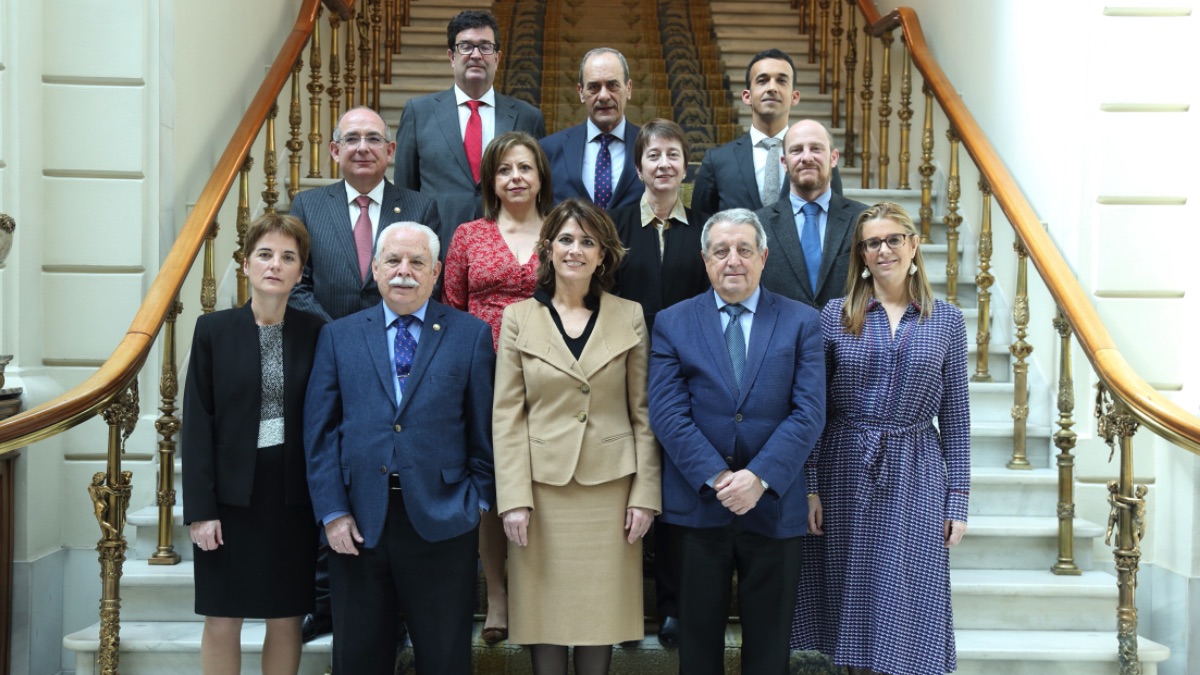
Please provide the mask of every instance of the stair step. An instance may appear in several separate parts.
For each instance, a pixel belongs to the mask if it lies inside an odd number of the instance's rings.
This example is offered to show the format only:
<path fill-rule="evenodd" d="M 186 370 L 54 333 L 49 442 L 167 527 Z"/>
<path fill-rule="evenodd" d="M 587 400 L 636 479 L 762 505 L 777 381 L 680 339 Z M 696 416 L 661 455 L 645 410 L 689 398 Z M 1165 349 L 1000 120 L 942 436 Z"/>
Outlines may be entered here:
<path fill-rule="evenodd" d="M 1117 670 L 1117 639 L 1115 631 L 1050 631 L 1028 630 L 996 631 L 984 630 L 956 631 L 958 663 L 957 675 L 1101 675 L 1110 675 Z M 1138 646 L 1143 675 L 1157 675 L 1157 663 L 1167 660 L 1171 651 L 1165 646 L 1139 636 Z"/>
<path fill-rule="evenodd" d="M 1010 416 L 1006 419 L 982 415 L 979 407 L 972 405 L 971 438 L 971 456 L 973 468 L 987 467 L 1008 471 L 1005 467 L 1012 457 L 1013 443 L 1013 423 Z M 1034 471 L 1051 467 L 1051 427 L 1046 424 L 1029 423 L 1026 429 L 1026 456 Z M 1015 469 L 1013 473 L 1033 473 Z M 1005 405 L 1011 407 L 1011 397 Z M 1003 383 L 1008 385 L 1011 394 L 1011 383 Z M 970 386 L 977 386 L 976 382 Z"/>
<path fill-rule="evenodd" d="M 132 559 L 147 559 L 157 550 L 158 507 L 154 506 L 147 506 L 132 512 L 127 517 L 127 524 L 136 527 L 136 535 L 127 556 Z M 175 552 L 180 554 L 184 560 L 192 560 L 192 548 L 189 528 L 183 524 L 183 507 L 178 503 L 173 509 L 173 544 Z M 181 475 L 177 468 L 177 476 Z M 181 497 L 182 491 L 177 493 Z"/>
<path fill-rule="evenodd" d="M 121 584 L 121 616 L 123 625 L 127 622 L 170 622 L 195 621 L 197 616 L 194 612 L 195 601 L 193 560 L 188 559 L 174 565 L 151 565 L 145 560 L 128 560 L 124 563 Z"/>
<path fill-rule="evenodd" d="M 974 460 L 971 472 L 971 490 L 969 506 L 969 516 L 1047 516 L 1057 514 L 1057 469 L 1041 468 L 1028 471 L 975 465 Z M 972 452 L 974 455 L 976 435 L 972 429 Z"/>
<path fill-rule="evenodd" d="M 1058 520 L 1056 516 L 981 516 L 970 516 L 967 533 L 960 545 L 950 549 L 950 562 L 952 569 L 998 569 L 1013 570 L 1046 569 L 1057 557 Z M 1104 528 L 1082 518 L 1074 518 L 1076 564 L 1083 570 L 1092 570 L 1092 539 L 1103 536 Z"/>
<path fill-rule="evenodd" d="M 951 574 L 955 630 L 1085 630 L 1106 631 L 1114 625 L 1117 600 L 1117 581 L 1114 575 L 1101 571 L 1087 571 L 1078 576 L 1062 576 L 1051 573 L 1048 568 L 1041 570 L 954 569 Z"/>

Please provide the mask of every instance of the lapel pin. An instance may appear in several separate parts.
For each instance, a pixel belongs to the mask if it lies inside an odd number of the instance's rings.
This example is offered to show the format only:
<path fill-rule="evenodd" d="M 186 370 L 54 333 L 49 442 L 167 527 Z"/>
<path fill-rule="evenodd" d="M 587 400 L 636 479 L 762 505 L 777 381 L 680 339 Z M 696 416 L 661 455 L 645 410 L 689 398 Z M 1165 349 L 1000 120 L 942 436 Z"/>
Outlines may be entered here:
<path fill-rule="evenodd" d="M 441 327 L 439 323 L 434 323 L 431 328 L 435 331 L 440 331 Z"/>
<path fill-rule="evenodd" d="M 399 207 L 394 207 L 394 213 L 397 214 L 401 213 L 401 208 Z"/>

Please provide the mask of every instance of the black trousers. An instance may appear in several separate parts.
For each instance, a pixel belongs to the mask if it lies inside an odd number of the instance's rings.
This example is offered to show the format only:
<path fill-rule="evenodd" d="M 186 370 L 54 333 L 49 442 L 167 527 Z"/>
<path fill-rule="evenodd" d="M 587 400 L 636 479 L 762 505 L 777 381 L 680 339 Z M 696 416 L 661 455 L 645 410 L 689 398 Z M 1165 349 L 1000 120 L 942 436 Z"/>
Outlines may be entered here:
<path fill-rule="evenodd" d="M 790 655 L 789 638 L 800 569 L 800 537 L 774 539 L 743 531 L 732 525 L 720 528 L 675 527 L 680 576 L 679 597 L 679 647 L 680 673 L 686 675 L 720 675 L 724 671 L 726 627 L 731 606 L 733 573 L 737 573 L 740 616 L 742 629 L 741 672 L 756 675 L 787 675 Z"/>
<path fill-rule="evenodd" d="M 451 675 L 470 675 L 478 534 L 476 529 L 442 542 L 427 542 L 417 534 L 408 517 L 400 491 L 392 491 L 381 542 L 373 549 L 360 548 L 358 557 L 331 553 L 329 560 L 334 638 L 334 672 L 339 674 L 392 675 L 397 647 L 397 609 L 404 609 L 418 672 Z"/>
<path fill-rule="evenodd" d="M 678 617 L 679 575 L 678 562 L 675 552 L 677 544 L 674 532 L 675 526 L 655 518 L 646 539 L 652 540 L 649 544 L 653 554 L 653 576 L 655 583 L 657 618 L 661 621 L 668 617 Z"/>

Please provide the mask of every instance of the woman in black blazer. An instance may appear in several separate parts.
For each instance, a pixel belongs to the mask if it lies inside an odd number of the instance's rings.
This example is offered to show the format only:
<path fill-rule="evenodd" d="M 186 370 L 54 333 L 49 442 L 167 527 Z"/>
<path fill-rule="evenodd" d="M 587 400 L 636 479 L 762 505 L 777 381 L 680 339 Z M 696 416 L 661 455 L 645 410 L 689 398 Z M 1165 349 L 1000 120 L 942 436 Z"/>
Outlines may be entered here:
<path fill-rule="evenodd" d="M 201 316 L 196 324 L 184 397 L 182 440 L 184 512 L 194 546 L 196 613 L 206 616 L 200 654 L 204 673 L 238 673 L 241 664 L 240 637 L 243 618 L 266 618 L 262 671 L 295 673 L 299 668 L 302 616 L 313 610 L 317 534 L 307 487 L 302 432 L 304 398 L 322 318 L 286 306 L 291 290 L 299 280 L 311 245 L 305 226 L 295 217 L 268 214 L 251 224 L 245 240 L 243 269 L 250 281 L 252 297 L 245 306 Z"/>

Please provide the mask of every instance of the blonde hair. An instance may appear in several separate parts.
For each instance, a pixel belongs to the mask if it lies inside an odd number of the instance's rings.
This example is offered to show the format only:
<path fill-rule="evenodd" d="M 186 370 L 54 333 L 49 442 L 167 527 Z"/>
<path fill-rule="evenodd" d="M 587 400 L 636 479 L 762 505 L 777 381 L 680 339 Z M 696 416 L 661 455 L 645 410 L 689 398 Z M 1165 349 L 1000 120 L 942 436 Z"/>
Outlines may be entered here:
<path fill-rule="evenodd" d="M 913 221 L 900 205 L 890 202 L 882 202 L 865 209 L 857 218 L 854 229 L 845 298 L 842 310 L 842 323 L 848 333 L 857 336 L 861 335 L 868 303 L 873 295 L 873 283 L 870 277 L 864 278 L 861 273 L 866 269 L 861 249 L 865 224 L 877 220 L 890 220 L 898 224 L 910 235 L 920 236 Z M 935 298 L 926 272 L 920 247 L 918 245 L 913 260 L 917 269 L 916 273 L 908 277 L 908 298 L 918 304 L 921 319 L 928 319 L 932 314 Z"/>

